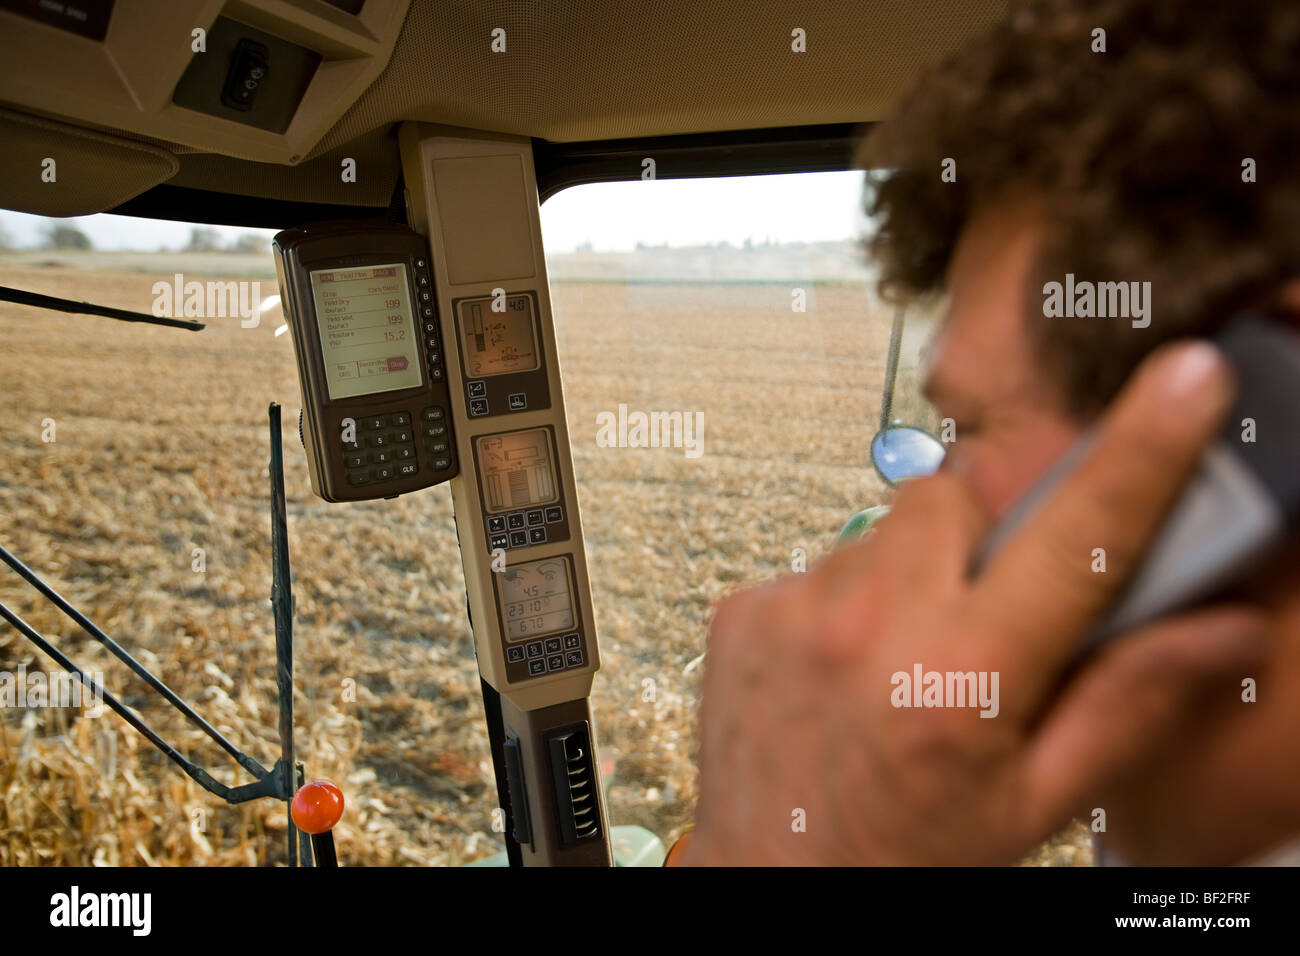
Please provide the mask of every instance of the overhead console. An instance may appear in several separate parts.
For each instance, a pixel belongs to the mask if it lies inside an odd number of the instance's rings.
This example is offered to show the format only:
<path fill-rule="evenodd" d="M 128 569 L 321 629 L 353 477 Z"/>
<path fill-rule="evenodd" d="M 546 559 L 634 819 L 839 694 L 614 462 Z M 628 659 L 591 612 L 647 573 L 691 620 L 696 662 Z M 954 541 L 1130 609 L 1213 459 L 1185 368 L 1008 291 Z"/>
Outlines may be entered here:
<path fill-rule="evenodd" d="M 0 0 L 0 54 L 6 65 L 0 77 L 0 101 L 19 110 L 260 162 L 290 164 L 299 163 L 386 66 L 411 0 L 169 0 L 164 4 L 127 0 Z"/>
<path fill-rule="evenodd" d="M 541 235 L 531 147 L 529 139 L 407 123 L 399 132 L 410 225 L 429 239 L 441 340 L 446 343 L 447 380 L 459 471 L 450 483 L 501 803 L 508 813 L 511 858 L 527 865 L 611 864 L 608 824 L 599 784 L 595 728 L 587 701 L 599 655 Z"/>

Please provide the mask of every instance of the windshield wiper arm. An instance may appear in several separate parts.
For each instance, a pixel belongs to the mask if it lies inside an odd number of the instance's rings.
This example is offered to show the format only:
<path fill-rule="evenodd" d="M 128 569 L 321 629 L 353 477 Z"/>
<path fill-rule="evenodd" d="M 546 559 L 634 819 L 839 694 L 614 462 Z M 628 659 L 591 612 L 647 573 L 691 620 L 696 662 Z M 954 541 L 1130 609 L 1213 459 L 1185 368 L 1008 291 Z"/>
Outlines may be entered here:
<path fill-rule="evenodd" d="M 206 327 L 201 323 L 182 319 L 155 316 L 150 314 L 61 298 L 8 287 L 0 286 L 0 300 L 67 313 L 102 316 L 124 321 L 148 323 L 197 331 Z"/>

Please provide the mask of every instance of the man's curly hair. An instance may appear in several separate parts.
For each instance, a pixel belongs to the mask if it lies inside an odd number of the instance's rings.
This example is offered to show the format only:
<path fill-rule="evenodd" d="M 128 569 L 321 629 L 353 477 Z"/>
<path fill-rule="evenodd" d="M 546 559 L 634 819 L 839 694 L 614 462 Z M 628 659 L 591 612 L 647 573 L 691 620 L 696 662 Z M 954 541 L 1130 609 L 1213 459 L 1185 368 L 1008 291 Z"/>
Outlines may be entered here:
<path fill-rule="evenodd" d="M 1143 355 L 1173 337 L 1210 334 L 1236 311 L 1266 301 L 1284 279 L 1300 276 L 1300 4 L 1295 0 L 1032 0 L 1015 4 L 1002 25 L 931 71 L 868 138 L 860 161 L 869 168 L 866 211 L 878 223 L 867 249 L 881 266 L 881 294 L 893 301 L 940 290 L 959 235 L 981 208 L 1025 194 L 1042 210 L 1047 231 L 1035 280 L 1026 291 L 1026 308 L 1040 352 L 1077 414 L 1088 418 L 1108 402 Z M 1042 284 L 1067 274 L 1094 281 L 1151 281 L 1151 326 L 1142 330 L 1114 318 L 1044 318 Z M 941 162 L 956 160 L 956 182 L 941 181 Z M 1093 52 L 1095 29 L 1105 30 L 1105 52 Z M 1243 181 L 1247 160 L 1254 160 L 1257 182 Z"/>

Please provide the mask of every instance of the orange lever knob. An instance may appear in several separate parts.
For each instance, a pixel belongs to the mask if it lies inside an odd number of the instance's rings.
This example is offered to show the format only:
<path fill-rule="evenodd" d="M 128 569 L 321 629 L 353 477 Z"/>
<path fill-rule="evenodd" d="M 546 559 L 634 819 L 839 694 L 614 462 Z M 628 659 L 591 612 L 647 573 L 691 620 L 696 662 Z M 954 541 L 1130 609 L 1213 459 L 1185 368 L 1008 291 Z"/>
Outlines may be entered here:
<path fill-rule="evenodd" d="M 297 791 L 291 805 L 291 815 L 295 825 L 302 831 L 309 834 L 322 834 L 332 829 L 340 819 L 344 808 L 343 792 L 329 780 L 318 780 L 306 784 Z"/>

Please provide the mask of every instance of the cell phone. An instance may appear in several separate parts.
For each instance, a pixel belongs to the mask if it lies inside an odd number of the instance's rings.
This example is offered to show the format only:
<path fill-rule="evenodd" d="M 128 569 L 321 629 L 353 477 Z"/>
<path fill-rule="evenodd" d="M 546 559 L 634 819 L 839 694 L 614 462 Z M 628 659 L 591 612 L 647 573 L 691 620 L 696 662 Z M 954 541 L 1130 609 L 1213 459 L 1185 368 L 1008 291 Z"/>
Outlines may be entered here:
<path fill-rule="evenodd" d="M 439 334 L 429 249 L 425 238 L 403 226 L 387 223 L 316 223 L 278 233 L 273 241 L 283 311 L 291 331 L 302 395 L 301 438 L 306 449 L 313 492 L 330 502 L 389 498 L 451 479 L 458 471 L 445 362 Z"/>
<path fill-rule="evenodd" d="M 1111 609 L 1092 629 L 1079 653 L 1083 657 L 1110 639 L 1164 615 L 1209 600 L 1235 584 L 1270 555 L 1300 524 L 1300 334 L 1262 313 L 1246 313 L 1231 320 L 1214 340 L 1237 374 L 1237 396 L 1219 436 L 1205 452 L 1200 467 L 1160 528 L 1140 567 Z M 973 569 L 976 574 L 1082 461 L 1096 439 L 1091 429 L 1054 464 L 1047 474 L 999 521 L 978 552 Z"/>

